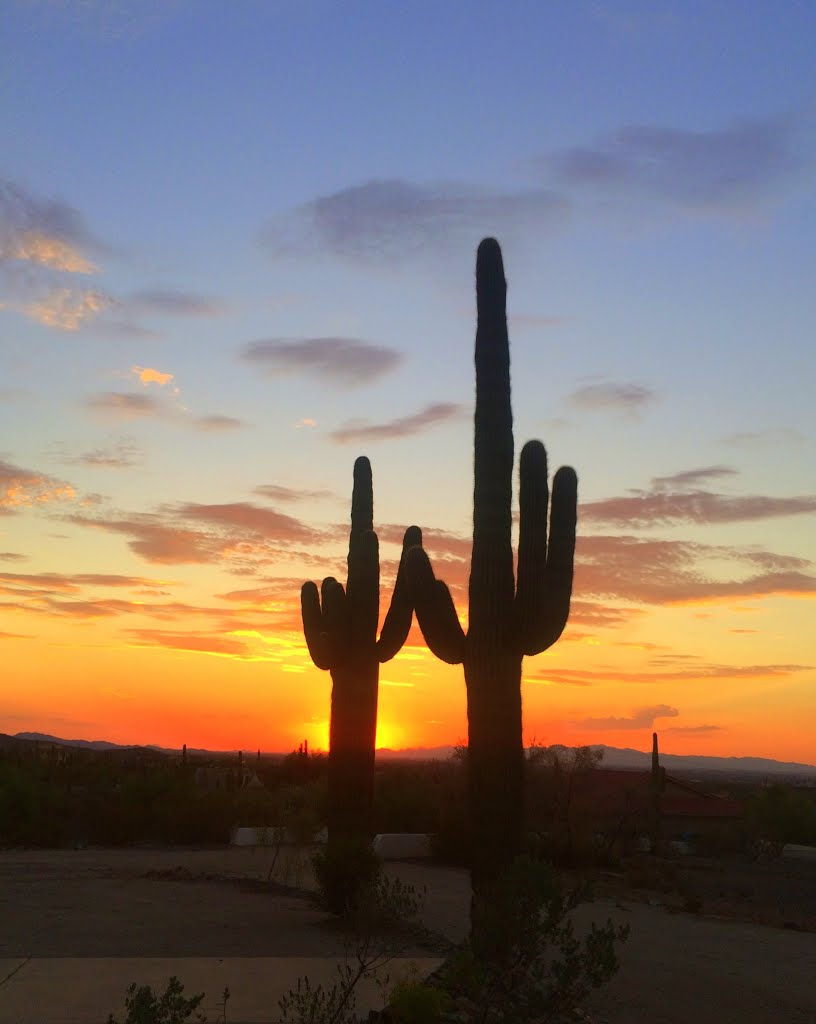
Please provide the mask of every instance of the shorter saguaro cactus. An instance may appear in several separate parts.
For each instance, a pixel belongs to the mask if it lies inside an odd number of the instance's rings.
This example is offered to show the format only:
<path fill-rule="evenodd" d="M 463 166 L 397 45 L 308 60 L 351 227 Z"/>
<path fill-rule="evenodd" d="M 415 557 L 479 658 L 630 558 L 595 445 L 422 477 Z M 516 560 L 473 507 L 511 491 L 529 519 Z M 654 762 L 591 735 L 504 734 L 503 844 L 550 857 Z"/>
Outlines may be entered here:
<path fill-rule="evenodd" d="M 355 461 L 346 588 L 331 576 L 323 580 L 320 595 L 314 582 L 306 582 L 301 589 L 302 621 L 309 654 L 317 667 L 331 672 L 332 684 L 330 727 L 328 831 L 330 843 L 341 838 L 370 838 L 378 694 L 379 664 L 393 658 L 403 646 L 410 628 L 413 611 L 403 565 L 406 550 L 422 540 L 416 527 L 409 527 L 404 536 L 403 549 L 392 598 L 379 638 L 377 632 L 379 613 L 379 561 L 378 538 L 373 529 L 373 493 L 370 460 L 362 456 Z"/>

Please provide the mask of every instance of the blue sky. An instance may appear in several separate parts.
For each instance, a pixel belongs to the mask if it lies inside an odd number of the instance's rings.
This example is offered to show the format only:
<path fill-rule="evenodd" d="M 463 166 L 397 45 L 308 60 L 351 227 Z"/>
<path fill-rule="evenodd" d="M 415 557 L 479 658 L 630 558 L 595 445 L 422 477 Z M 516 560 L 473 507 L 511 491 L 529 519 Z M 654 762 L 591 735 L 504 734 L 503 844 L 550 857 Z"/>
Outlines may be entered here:
<path fill-rule="evenodd" d="M 354 456 L 372 457 L 379 523 L 433 525 L 457 539 L 468 535 L 471 489 L 473 254 L 483 234 L 500 238 L 509 279 L 516 443 L 542 436 L 554 462 L 576 465 L 585 515 L 584 621 L 562 657 L 589 666 L 591 624 L 601 630 L 610 676 L 627 664 L 635 634 L 664 654 L 698 659 L 700 691 L 666 691 L 656 704 L 699 717 L 710 667 L 754 667 L 757 715 L 768 693 L 762 666 L 787 664 L 789 715 L 813 709 L 815 650 L 803 632 L 812 616 L 814 476 L 812 252 L 816 231 L 813 42 L 816 10 L 811 3 L 383 3 L 9 0 L 2 12 L 0 208 L 0 436 L 0 553 L 8 556 L 6 616 L 36 625 L 1 627 L 20 665 L 36 665 L 67 619 L 83 619 L 85 650 L 129 657 L 133 643 L 202 653 L 208 635 L 223 631 L 212 653 L 264 659 L 200 609 L 242 580 L 259 591 L 277 579 L 283 607 L 278 631 L 295 642 L 296 618 L 285 597 L 290 579 L 342 567 L 342 524 Z M 198 602 L 136 627 L 86 580 L 81 603 L 42 612 L 43 575 L 119 574 L 134 580 L 158 567 Z M 563 688 L 559 738 L 583 718 L 641 721 L 624 678 L 605 686 L 599 665 L 592 696 Z M 756 732 L 734 733 L 727 704 L 705 739 L 742 749 Z M 716 585 L 722 606 L 681 622 L 678 602 L 710 600 Z M 640 612 L 611 621 L 590 613 L 609 603 Z M 637 495 L 653 519 L 638 518 L 625 500 Z M 39 704 L 20 702 L 15 715 L 41 718 Z M 747 602 L 755 629 L 738 633 Z M 625 548 L 631 580 L 616 568 Z"/>

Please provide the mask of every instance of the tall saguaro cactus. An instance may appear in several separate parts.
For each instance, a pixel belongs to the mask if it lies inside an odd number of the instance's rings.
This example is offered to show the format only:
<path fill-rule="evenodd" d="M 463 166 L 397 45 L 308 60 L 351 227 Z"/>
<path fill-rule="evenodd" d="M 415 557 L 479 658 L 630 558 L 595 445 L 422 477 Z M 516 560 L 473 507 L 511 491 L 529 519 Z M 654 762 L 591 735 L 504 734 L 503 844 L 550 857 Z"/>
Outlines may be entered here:
<path fill-rule="evenodd" d="M 346 588 L 331 576 L 323 580 L 320 595 L 314 582 L 306 582 L 301 589 L 302 622 L 309 652 L 316 667 L 331 672 L 332 684 L 330 725 L 328 825 L 330 842 L 343 837 L 370 838 L 378 694 L 379 664 L 393 658 L 403 645 L 410 628 L 413 612 L 404 571 L 404 552 L 421 539 L 416 527 L 407 529 L 392 599 L 379 639 L 377 633 L 379 610 L 379 561 L 378 538 L 373 529 L 373 494 L 370 460 L 362 456 L 355 461 Z"/>
<path fill-rule="evenodd" d="M 547 520 L 549 496 L 546 452 L 541 441 L 526 442 L 520 456 L 520 510 L 517 579 L 511 541 L 511 508 L 514 449 L 510 395 L 509 346 L 506 317 L 506 286 L 501 250 L 496 240 L 487 238 L 479 246 L 476 265 L 477 327 L 475 347 L 476 382 L 473 541 L 469 590 L 469 619 L 467 633 L 461 628 L 448 587 L 437 578 L 422 547 L 412 548 L 408 563 L 411 591 L 420 627 L 430 650 L 446 663 L 463 664 L 467 690 L 469 810 L 473 856 L 470 870 L 475 894 L 489 884 L 521 849 L 523 821 L 524 759 L 522 737 L 521 670 L 523 656 L 538 654 L 556 642 L 567 621 L 571 594 L 576 523 L 577 477 L 570 467 L 561 468 L 554 476 L 549 531 Z"/>

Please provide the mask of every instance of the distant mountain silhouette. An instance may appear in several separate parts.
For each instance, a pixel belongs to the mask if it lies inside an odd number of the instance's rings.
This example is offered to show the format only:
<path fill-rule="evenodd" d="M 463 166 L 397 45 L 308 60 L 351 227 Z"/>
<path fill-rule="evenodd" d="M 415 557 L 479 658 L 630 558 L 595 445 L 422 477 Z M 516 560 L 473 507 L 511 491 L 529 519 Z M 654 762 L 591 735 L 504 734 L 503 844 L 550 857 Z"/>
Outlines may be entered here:
<path fill-rule="evenodd" d="M 660 761 L 663 766 L 674 771 L 697 771 L 748 774 L 793 774 L 816 776 L 816 765 L 754 757 L 722 757 L 698 755 L 675 755 L 661 752 Z M 118 744 L 103 740 L 65 739 L 37 732 L 22 732 L 11 736 L 0 734 L 0 745 L 6 740 L 31 741 L 102 751 L 145 749 L 167 754 L 180 755 L 182 750 L 154 745 Z M 604 751 L 603 766 L 611 768 L 645 769 L 651 766 L 651 753 L 630 748 L 620 748 L 591 743 L 592 749 Z M 401 749 L 379 748 L 376 753 L 379 761 L 414 761 L 447 759 L 455 749 L 453 744 L 433 747 L 418 747 Z M 215 751 L 204 748 L 188 748 L 188 756 L 222 756 L 237 755 L 238 750 Z M 261 752 L 265 756 L 284 757 L 288 752 Z M 245 752 L 251 754 L 252 750 L 248 747 Z"/>

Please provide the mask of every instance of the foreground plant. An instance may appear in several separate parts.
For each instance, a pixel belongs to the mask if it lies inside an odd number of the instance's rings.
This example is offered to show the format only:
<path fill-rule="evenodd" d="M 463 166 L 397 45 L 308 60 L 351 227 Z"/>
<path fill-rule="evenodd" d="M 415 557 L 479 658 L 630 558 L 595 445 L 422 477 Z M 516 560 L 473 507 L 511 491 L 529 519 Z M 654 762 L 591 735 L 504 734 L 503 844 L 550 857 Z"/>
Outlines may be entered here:
<path fill-rule="evenodd" d="M 150 986 L 138 986 L 134 983 L 128 987 L 125 999 L 126 1016 L 122 1024 L 185 1024 L 191 1017 L 200 1022 L 206 1022 L 206 1017 L 197 1011 L 204 998 L 204 992 L 186 999 L 183 994 L 184 986 L 176 976 L 169 978 L 165 992 L 161 995 L 157 995 Z M 112 1014 L 108 1018 L 107 1024 L 120 1024 Z M 224 991 L 224 1004 L 228 998 L 228 989 Z"/>
<path fill-rule="evenodd" d="M 345 961 L 337 966 L 337 980 L 330 986 L 312 985 L 307 975 L 299 978 L 296 987 L 279 1001 L 280 1024 L 358 1024 L 357 1005 L 357 989 L 362 980 L 374 978 L 382 989 L 389 985 L 389 978 L 381 972 L 394 958 L 402 956 L 414 938 L 408 926 L 419 916 L 422 898 L 411 885 L 380 875 L 363 890 L 358 892 L 355 904 L 349 908 L 343 919 L 344 929 Z"/>
<path fill-rule="evenodd" d="M 463 1023 L 480 1024 L 490 1022 L 553 1021 L 566 1012 L 575 1010 L 592 990 L 606 983 L 618 970 L 617 944 L 628 938 L 628 927 L 616 927 L 609 918 L 601 927 L 593 922 L 583 938 L 576 937 L 571 916 L 577 907 L 591 897 L 586 887 L 565 891 L 557 874 L 545 862 L 521 857 L 489 889 L 483 913 L 484 928 L 443 969 L 435 983 L 455 999 Z"/>

